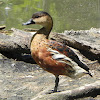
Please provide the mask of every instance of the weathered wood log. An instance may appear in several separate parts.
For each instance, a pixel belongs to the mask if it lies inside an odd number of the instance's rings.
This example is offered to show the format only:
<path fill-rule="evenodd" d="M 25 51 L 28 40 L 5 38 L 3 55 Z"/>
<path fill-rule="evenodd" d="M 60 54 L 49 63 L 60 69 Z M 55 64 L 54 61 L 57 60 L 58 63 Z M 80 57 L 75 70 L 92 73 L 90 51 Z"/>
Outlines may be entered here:
<path fill-rule="evenodd" d="M 11 30 L 15 31 L 11 34 L 13 35 L 0 34 L 0 51 L 12 52 L 16 53 L 15 52 L 17 53 L 20 52 L 23 53 L 21 52 L 25 53 L 23 52 L 27 53 L 28 52 L 29 54 L 29 46 L 32 35 L 30 33 L 23 31 L 12 28 L 14 29 Z"/>
<path fill-rule="evenodd" d="M 93 60 L 97 60 L 100 61 L 100 29 L 92 29 L 88 30 L 84 30 L 76 31 L 72 30 L 70 31 L 66 31 L 63 33 L 54 34 L 54 33 L 50 35 L 50 39 L 55 39 L 57 41 L 62 42 L 69 46 L 79 50 L 82 53 L 89 59 Z M 30 51 L 30 40 L 31 42 L 32 34 L 29 32 L 27 32 L 20 30 L 12 28 L 13 32 L 12 35 L 0 34 L 0 52 L 4 52 L 8 53 L 8 56 L 11 52 L 11 54 L 16 55 L 14 56 L 24 53 L 28 53 L 29 55 Z"/>
<path fill-rule="evenodd" d="M 60 92 L 49 94 L 44 95 L 46 91 L 44 91 L 38 94 L 35 98 L 31 99 L 32 100 L 73 100 L 79 98 L 83 99 L 81 98 L 86 97 L 92 96 L 93 97 L 94 97 L 98 95 L 100 95 L 100 80 L 97 81 L 93 83 L 89 84 L 88 84 L 84 86 L 82 86 L 78 88 L 72 90 L 68 90 L 63 92 Z"/>
<path fill-rule="evenodd" d="M 30 57 L 30 50 L 29 46 L 30 48 L 30 43 L 32 35 L 31 33 L 20 30 L 13 28 L 12 29 L 13 33 L 10 35 L 6 35 L 5 33 L 1 33 L 0 36 L 0 52 L 4 55 L 10 58 L 13 58 L 19 60 L 23 60 L 27 62 L 27 61 L 33 63 L 31 62 L 35 63 L 34 62 L 31 56 Z M 23 54 L 26 53 L 26 55 Z M 28 53 L 29 55 L 27 55 Z"/>
<path fill-rule="evenodd" d="M 99 60 L 100 62 L 100 29 L 91 28 L 90 30 L 85 30 L 75 31 L 73 30 L 69 31 L 65 31 L 62 35 L 61 33 L 55 34 L 51 34 L 50 38 L 55 40 L 58 41 L 59 41 L 66 44 L 67 45 L 76 49 L 77 49 L 82 53 L 88 58 L 92 60 Z"/>

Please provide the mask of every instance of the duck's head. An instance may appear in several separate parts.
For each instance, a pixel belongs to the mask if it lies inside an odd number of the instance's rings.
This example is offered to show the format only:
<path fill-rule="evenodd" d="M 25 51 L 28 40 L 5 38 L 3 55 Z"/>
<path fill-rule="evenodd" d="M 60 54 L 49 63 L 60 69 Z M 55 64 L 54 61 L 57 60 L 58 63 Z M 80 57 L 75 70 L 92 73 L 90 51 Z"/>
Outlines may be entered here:
<path fill-rule="evenodd" d="M 42 27 L 47 27 L 48 28 L 53 26 L 53 23 L 52 18 L 47 12 L 39 11 L 41 12 L 37 12 L 33 14 L 31 19 L 25 23 L 22 24 L 24 25 L 37 24 L 44 26 Z"/>

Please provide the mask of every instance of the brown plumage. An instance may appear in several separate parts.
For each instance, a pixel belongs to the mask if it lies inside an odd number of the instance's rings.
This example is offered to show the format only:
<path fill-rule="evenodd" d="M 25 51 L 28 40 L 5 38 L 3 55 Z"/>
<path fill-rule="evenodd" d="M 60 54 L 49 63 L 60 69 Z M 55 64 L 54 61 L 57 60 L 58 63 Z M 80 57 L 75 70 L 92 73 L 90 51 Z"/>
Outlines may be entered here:
<path fill-rule="evenodd" d="M 59 75 L 64 75 L 68 76 L 72 78 L 78 78 L 86 74 L 90 74 L 88 75 L 92 76 L 89 71 L 89 68 L 79 60 L 78 56 L 67 46 L 63 44 L 52 40 L 48 40 L 48 37 L 51 30 L 53 26 L 53 21 L 51 16 L 46 12 L 40 11 L 42 12 L 38 12 L 32 15 L 32 18 L 27 22 L 22 25 L 38 24 L 43 26 L 44 27 L 37 31 L 37 33 L 32 37 L 31 44 L 31 48 L 30 46 L 31 52 L 31 54 L 34 59 L 37 63 L 41 67 L 45 70 L 55 75 L 56 77 L 54 91 L 52 92 L 57 92 L 57 89 L 59 81 Z"/>

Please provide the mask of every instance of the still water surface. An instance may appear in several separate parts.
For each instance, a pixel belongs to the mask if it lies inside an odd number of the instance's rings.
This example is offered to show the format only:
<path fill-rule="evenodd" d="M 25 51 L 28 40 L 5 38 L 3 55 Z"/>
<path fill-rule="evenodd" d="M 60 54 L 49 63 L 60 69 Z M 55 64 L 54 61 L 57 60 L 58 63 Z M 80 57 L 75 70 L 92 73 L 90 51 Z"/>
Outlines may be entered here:
<path fill-rule="evenodd" d="M 86 29 L 90 29 L 91 27 L 98 28 L 100 27 L 100 0 L 0 0 L 0 25 L 5 25 L 8 27 L 5 29 L 9 29 L 13 27 L 20 29 L 27 28 L 39 28 L 41 27 L 36 25 L 26 26 L 22 26 L 22 23 L 25 22 L 30 19 L 33 13 L 39 11 L 47 11 L 53 18 L 54 22 L 54 26 L 53 31 L 56 32 L 63 32 L 64 30 L 68 30 L 72 29 L 77 30 Z"/>

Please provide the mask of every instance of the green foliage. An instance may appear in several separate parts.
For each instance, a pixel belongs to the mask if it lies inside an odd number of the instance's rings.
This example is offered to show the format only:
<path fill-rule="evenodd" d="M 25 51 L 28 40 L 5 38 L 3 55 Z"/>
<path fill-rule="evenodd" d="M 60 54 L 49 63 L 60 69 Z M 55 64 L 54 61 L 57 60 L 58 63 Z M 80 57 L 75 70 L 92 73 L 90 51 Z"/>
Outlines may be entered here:
<path fill-rule="evenodd" d="M 21 25 L 24 21 L 25 22 L 30 19 L 33 13 L 39 11 L 43 10 L 49 12 L 50 14 L 53 18 L 54 22 L 54 26 L 53 31 L 60 32 L 64 32 L 62 31 L 69 29 L 67 30 L 74 29 L 74 30 L 81 29 L 90 29 L 92 27 L 100 27 L 100 9 L 99 11 L 100 5 L 99 7 L 100 3 L 99 0 L 3 0 L 3 4 L 1 5 L 0 6 L 0 25 L 5 24 L 9 30 L 12 26 L 13 27 L 21 29 L 26 27 L 29 27 L 40 28 L 40 27 L 33 25 L 35 26 L 24 26 L 24 27 Z M 6 9 L 4 8 L 8 7 L 11 9 Z"/>

